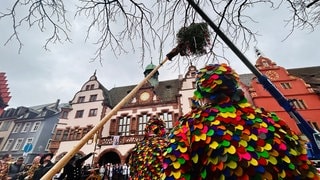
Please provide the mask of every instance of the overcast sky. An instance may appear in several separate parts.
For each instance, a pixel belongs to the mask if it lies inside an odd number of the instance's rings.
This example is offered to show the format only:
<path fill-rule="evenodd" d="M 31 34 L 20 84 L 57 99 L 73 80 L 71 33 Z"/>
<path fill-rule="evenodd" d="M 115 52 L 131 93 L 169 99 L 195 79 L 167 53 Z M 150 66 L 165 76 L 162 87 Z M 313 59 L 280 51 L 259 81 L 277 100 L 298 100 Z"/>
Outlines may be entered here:
<path fill-rule="evenodd" d="M 13 41 L 5 46 L 4 45 L 8 37 L 12 32 L 12 28 L 8 20 L 0 20 L 1 33 L 0 40 L 0 72 L 6 72 L 11 98 L 9 102 L 9 107 L 31 106 L 55 102 L 58 98 L 63 103 L 70 101 L 95 71 L 99 81 L 108 89 L 118 86 L 132 85 L 140 82 L 144 77 L 143 72 L 144 70 L 140 63 L 140 53 L 139 51 L 122 54 L 117 58 L 111 52 L 106 55 L 101 63 L 98 61 L 90 62 L 97 47 L 90 43 L 84 41 L 84 28 L 81 23 L 74 22 L 71 35 L 72 39 L 72 43 L 56 44 L 50 44 L 50 51 L 43 50 L 43 46 L 47 37 L 47 33 L 42 33 L 34 29 L 26 29 L 20 33 L 24 45 L 20 54 L 18 52 L 18 43 Z M 258 37 L 258 42 L 257 46 L 265 56 L 276 62 L 280 66 L 287 68 L 295 68 L 313 66 L 319 66 L 320 53 L 319 48 L 320 33 L 319 26 L 311 34 L 307 30 L 301 31 L 297 30 L 287 39 L 283 41 L 290 29 L 285 27 L 283 19 L 288 17 L 288 15 L 280 13 L 273 13 L 266 15 L 264 9 L 256 9 L 251 13 L 259 19 L 259 23 L 255 25 L 255 29 L 262 35 Z M 173 79 L 186 72 L 184 68 L 172 68 L 174 62 L 169 62 L 160 69 L 159 81 Z M 233 58 L 229 59 L 231 65 L 240 74 L 252 72 L 231 52 L 230 53 Z M 256 60 L 255 52 L 253 43 L 250 48 L 245 54 L 253 64 Z M 2 10 L 6 7 L 1 3 L 0 10 Z M 145 66 L 151 62 L 145 59 Z M 151 58 L 158 58 L 158 54 Z M 154 64 L 159 60 L 153 60 Z M 168 50 L 173 48 L 166 47 Z"/>

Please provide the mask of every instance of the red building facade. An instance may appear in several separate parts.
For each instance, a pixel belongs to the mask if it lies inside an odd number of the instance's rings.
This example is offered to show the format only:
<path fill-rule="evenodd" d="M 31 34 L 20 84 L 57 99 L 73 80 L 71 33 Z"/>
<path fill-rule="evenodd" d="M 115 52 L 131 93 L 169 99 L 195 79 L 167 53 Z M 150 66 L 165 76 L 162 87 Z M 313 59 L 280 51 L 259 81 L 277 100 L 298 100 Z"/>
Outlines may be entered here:
<path fill-rule="evenodd" d="M 4 108 L 8 106 L 8 103 L 11 97 L 10 95 L 9 97 L 10 94 L 7 82 L 5 73 L 1 72 L 0 73 L 0 116 L 3 113 L 4 109 Z"/>
<path fill-rule="evenodd" d="M 295 76 L 291 74 L 284 68 L 276 65 L 276 63 L 265 57 L 261 56 L 256 60 L 256 66 L 262 74 L 266 75 L 274 85 L 286 98 L 292 102 L 293 106 L 304 119 L 314 128 L 320 131 L 319 127 L 320 119 L 320 100 L 319 96 L 310 85 L 306 83 L 303 79 Z M 300 135 L 301 133 L 294 119 L 290 117 L 288 113 L 280 106 L 274 97 L 266 90 L 264 88 L 258 81 L 256 77 L 252 79 L 251 84 L 249 90 L 253 103 L 257 106 L 264 107 L 266 110 L 274 112 L 281 118 L 287 122 L 291 129 L 295 131 Z M 310 73 L 309 71 L 304 73 Z"/>

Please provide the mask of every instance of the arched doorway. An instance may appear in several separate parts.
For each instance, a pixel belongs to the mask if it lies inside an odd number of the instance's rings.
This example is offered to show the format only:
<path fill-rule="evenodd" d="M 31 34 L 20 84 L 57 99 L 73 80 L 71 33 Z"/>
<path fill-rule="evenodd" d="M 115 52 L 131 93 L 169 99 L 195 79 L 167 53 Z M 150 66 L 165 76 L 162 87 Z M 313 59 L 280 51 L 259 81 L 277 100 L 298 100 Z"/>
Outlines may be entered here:
<path fill-rule="evenodd" d="M 110 151 L 108 152 L 107 152 L 100 157 L 98 161 L 98 162 L 100 165 L 109 163 L 114 164 L 120 164 L 121 162 L 121 160 L 119 156 L 116 152 Z"/>

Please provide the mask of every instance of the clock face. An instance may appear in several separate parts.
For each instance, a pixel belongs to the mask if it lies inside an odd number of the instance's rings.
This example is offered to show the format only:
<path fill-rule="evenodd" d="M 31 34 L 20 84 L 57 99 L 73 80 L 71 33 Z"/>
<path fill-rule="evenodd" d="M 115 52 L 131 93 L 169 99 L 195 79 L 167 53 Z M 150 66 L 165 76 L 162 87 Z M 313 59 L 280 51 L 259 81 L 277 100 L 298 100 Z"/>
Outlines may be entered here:
<path fill-rule="evenodd" d="M 149 99 L 150 98 L 150 94 L 147 92 L 143 92 L 140 96 L 140 100 L 145 101 Z"/>
<path fill-rule="evenodd" d="M 277 72 L 269 70 L 269 71 L 266 72 L 266 75 L 269 79 L 274 80 L 278 79 L 279 78 L 279 74 Z"/>

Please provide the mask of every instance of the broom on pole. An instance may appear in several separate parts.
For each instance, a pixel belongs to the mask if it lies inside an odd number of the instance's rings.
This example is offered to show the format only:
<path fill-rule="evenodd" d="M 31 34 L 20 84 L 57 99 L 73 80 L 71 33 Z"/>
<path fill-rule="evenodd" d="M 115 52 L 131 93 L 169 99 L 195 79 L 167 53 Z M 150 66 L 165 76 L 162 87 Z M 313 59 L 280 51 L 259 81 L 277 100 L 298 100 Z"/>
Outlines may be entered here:
<path fill-rule="evenodd" d="M 209 45 L 208 35 L 208 31 L 206 23 L 193 23 L 188 27 L 184 27 L 179 31 L 177 35 L 178 39 L 178 44 L 172 51 L 168 53 L 163 61 L 157 66 L 128 94 L 93 128 L 66 154 L 40 179 L 45 180 L 52 179 L 53 176 L 62 169 L 65 165 L 83 146 L 88 140 L 92 138 L 99 129 L 103 127 L 103 126 L 112 116 L 116 114 L 118 110 L 128 102 L 138 91 L 158 70 L 163 64 L 174 57 L 179 54 L 182 56 L 187 55 L 193 55 L 191 54 L 200 55 L 205 54 L 205 46 Z"/>

